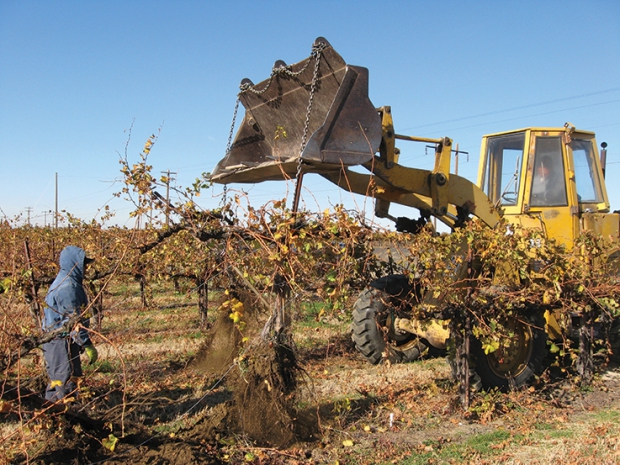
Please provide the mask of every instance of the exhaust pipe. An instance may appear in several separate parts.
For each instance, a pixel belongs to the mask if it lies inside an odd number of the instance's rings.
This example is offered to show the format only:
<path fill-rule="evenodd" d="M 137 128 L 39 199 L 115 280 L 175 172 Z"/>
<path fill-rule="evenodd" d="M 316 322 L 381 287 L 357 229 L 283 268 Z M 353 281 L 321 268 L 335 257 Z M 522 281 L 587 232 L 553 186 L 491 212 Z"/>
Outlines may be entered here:
<path fill-rule="evenodd" d="M 606 147 L 607 149 L 607 143 L 602 141 L 601 146 L 600 159 L 603 177 L 605 177 L 606 167 L 606 162 L 607 152 Z"/>

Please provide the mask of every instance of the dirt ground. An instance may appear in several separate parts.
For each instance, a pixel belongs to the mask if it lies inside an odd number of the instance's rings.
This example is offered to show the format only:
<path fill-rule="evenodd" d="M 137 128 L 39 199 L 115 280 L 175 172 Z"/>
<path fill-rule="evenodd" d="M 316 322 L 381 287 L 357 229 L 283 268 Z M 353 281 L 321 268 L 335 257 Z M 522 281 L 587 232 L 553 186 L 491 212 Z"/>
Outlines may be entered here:
<path fill-rule="evenodd" d="M 61 414 L 47 415 L 45 422 L 37 422 L 39 447 L 14 457 L 12 463 L 47 464 L 249 464 L 504 463 L 527 464 L 620 463 L 620 368 L 613 366 L 601 368 L 594 384 L 582 389 L 573 380 L 546 374 L 535 387 L 506 394 L 495 392 L 474 394 L 471 408 L 466 411 L 460 405 L 447 361 L 441 357 L 428 357 L 415 363 L 371 366 L 358 355 L 341 324 L 297 328 L 292 351 L 279 352 L 269 343 L 244 345 L 229 318 L 219 318 L 205 340 L 195 342 L 200 349 L 190 360 L 181 358 L 175 350 L 186 351 L 188 346 L 167 344 L 166 357 L 152 355 L 126 367 L 126 372 L 144 391 L 124 393 L 117 384 L 95 386 L 92 400 L 83 399 Z M 136 340 L 132 349 L 144 352 L 145 341 Z M 16 420 L 14 412 L 4 416 L 4 420 Z M 487 440 L 486 450 L 477 442 Z M 21 401 L 28 406 L 28 396 Z"/>

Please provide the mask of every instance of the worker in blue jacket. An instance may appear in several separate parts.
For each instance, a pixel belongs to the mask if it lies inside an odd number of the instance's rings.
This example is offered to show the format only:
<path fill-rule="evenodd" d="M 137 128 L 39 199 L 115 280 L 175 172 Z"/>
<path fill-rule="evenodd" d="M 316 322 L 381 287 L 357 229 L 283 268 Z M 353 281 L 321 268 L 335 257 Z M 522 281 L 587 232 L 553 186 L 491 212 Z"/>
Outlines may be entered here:
<path fill-rule="evenodd" d="M 80 359 L 80 353 L 84 352 L 88 355 L 90 363 L 94 363 L 98 355 L 86 329 L 88 325 L 88 319 L 85 315 L 79 322 L 82 326 L 77 330 L 68 330 L 42 346 L 45 358 L 47 371 L 50 381 L 46 389 L 45 398 L 51 401 L 57 401 L 68 395 L 77 395 L 77 386 L 75 378 L 82 376 L 82 369 Z M 94 260 L 87 258 L 84 250 L 75 246 L 68 246 L 61 252 L 59 262 L 60 270 L 52 284 L 45 299 L 46 305 L 44 310 L 43 329 L 46 333 L 59 329 L 76 313 L 83 313 L 88 304 L 88 299 L 82 284 L 84 276 L 86 265 Z"/>

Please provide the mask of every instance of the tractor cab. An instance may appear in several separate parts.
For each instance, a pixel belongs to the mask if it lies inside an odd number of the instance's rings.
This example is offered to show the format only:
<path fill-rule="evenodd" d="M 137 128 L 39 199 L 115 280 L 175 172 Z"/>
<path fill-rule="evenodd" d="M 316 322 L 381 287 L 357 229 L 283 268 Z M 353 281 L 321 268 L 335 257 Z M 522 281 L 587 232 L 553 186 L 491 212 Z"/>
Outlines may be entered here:
<path fill-rule="evenodd" d="M 484 136 L 482 140 L 478 184 L 494 205 L 501 209 L 505 218 L 510 222 L 528 228 L 538 228 L 561 243 L 571 246 L 579 235 L 588 230 L 617 240 L 619 232 L 620 216 L 611 212 L 604 181 L 603 168 L 598 156 L 594 132 L 577 130 L 567 122 L 564 128 L 529 128 Z"/>

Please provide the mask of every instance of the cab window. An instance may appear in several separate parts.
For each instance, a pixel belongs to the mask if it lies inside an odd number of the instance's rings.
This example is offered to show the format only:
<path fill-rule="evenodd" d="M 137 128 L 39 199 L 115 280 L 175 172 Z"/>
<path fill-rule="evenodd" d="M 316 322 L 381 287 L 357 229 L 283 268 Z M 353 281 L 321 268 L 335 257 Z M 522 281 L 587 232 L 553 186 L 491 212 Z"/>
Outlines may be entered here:
<path fill-rule="evenodd" d="M 560 137 L 537 137 L 535 143 L 534 171 L 533 172 L 531 189 L 530 206 L 536 207 L 543 206 L 567 206 L 566 183 L 564 173 L 565 173 L 562 152 L 562 142 Z"/>
<path fill-rule="evenodd" d="M 600 186 L 601 185 L 594 158 L 595 157 L 591 141 L 575 139 L 569 144 L 572 150 L 575 169 L 575 178 L 579 203 L 598 203 L 603 202 Z"/>
<path fill-rule="evenodd" d="M 518 205 L 519 193 L 525 138 L 525 133 L 513 134 L 491 137 L 487 141 L 486 165 L 482 182 L 482 188 L 493 203 L 508 206 Z"/>

